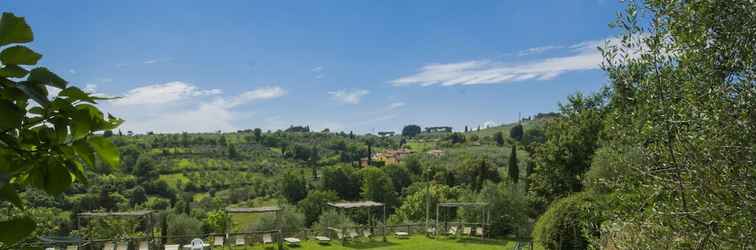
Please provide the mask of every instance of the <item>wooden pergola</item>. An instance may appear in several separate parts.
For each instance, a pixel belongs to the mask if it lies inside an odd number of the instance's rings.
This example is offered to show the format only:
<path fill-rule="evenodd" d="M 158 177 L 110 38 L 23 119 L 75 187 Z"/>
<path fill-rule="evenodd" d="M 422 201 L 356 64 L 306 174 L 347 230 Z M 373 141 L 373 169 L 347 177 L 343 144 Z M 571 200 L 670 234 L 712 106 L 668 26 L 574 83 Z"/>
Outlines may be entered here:
<path fill-rule="evenodd" d="M 490 220 L 490 213 L 486 208 L 489 203 L 481 202 L 446 202 L 437 204 L 436 209 L 436 219 L 435 236 L 439 235 L 438 234 L 440 216 L 440 208 L 444 208 L 448 214 L 448 208 L 471 207 L 478 207 L 481 211 L 481 223 L 480 221 L 481 226 L 487 226 Z M 459 224 L 463 224 L 465 221 L 459 221 Z M 444 218 L 444 223 L 447 223 L 446 218 Z M 483 238 L 483 235 L 480 236 Z"/>
<path fill-rule="evenodd" d="M 80 228 L 82 219 L 87 220 L 94 218 L 134 218 L 140 220 L 145 220 L 149 223 L 145 223 L 147 227 L 150 234 L 146 234 L 150 242 L 155 238 L 154 233 L 153 217 L 154 211 L 150 210 L 143 210 L 141 211 L 119 212 L 84 212 L 77 214 L 77 228 Z M 88 233 L 86 240 L 91 240 L 92 235 L 92 231 L 90 229 Z M 82 246 L 81 242 L 78 245 L 80 249 Z"/>
<path fill-rule="evenodd" d="M 279 213 L 281 210 L 281 208 L 276 206 L 268 206 L 264 207 L 229 207 L 225 208 L 225 212 L 230 218 L 230 214 L 257 213 L 275 213 L 275 221 L 278 226 L 275 230 L 279 232 L 279 236 L 277 239 L 278 249 L 283 249 L 282 232 L 279 221 Z M 230 227 L 232 223 L 230 221 L 227 225 L 225 234 L 227 239 L 231 230 Z"/>
<path fill-rule="evenodd" d="M 382 222 L 384 226 L 382 228 L 383 241 L 386 242 L 385 220 L 386 218 L 386 207 L 384 203 L 382 203 L 371 201 L 361 201 L 357 202 L 331 202 L 327 203 L 327 205 L 340 211 L 343 210 L 368 208 L 368 223 L 370 223 L 370 208 L 377 207 L 382 207 Z"/>

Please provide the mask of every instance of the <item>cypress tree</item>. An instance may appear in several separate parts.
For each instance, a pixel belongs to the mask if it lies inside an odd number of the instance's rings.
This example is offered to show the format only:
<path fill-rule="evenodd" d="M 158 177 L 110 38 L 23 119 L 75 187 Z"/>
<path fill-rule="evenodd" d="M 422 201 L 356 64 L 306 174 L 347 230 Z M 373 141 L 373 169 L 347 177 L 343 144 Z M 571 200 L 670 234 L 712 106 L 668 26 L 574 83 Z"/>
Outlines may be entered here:
<path fill-rule="evenodd" d="M 511 154 L 509 159 L 508 174 L 512 182 L 516 184 L 519 180 L 519 174 L 518 161 L 516 155 L 516 144 L 513 144 Z"/>

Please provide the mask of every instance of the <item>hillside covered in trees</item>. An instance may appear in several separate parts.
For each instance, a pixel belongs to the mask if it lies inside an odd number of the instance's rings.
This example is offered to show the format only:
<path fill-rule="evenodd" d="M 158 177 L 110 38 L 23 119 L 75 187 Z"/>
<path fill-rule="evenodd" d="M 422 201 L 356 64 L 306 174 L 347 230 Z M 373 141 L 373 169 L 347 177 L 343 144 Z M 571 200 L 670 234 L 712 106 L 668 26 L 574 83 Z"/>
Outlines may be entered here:
<path fill-rule="evenodd" d="M 328 202 L 369 200 L 386 204 L 387 225 L 428 225 L 437 213 L 430 209 L 442 202 L 467 202 L 484 205 L 490 216 L 468 207 L 449 209 L 441 218 L 445 221 L 488 221 L 484 226 L 488 238 L 530 241 L 538 249 L 753 249 L 756 237 L 756 52 L 756 3 L 752 1 L 650 1 L 630 3 L 613 25 L 621 34 L 600 47 L 609 84 L 597 92 L 573 94 L 558 101 L 558 111 L 491 128 L 425 128 L 420 124 L 407 124 L 400 133 L 366 134 L 310 130 L 310 126 L 296 126 L 274 131 L 255 129 L 216 133 L 124 134 L 117 129 L 123 120 L 103 113 L 95 105 L 110 98 L 96 96 L 79 89 L 43 67 L 31 68 L 41 56 L 23 44 L 32 41 L 31 29 L 21 17 L 5 12 L 0 20 L 0 61 L 0 115 L 0 249 L 18 249 L 44 237 L 65 236 L 116 239 L 138 238 L 154 234 L 186 244 L 191 236 L 281 229 L 286 236 L 308 229 L 326 231 L 330 227 L 384 223 L 364 211 L 342 214 L 325 208 Z M 153 210 L 158 215 L 149 223 L 121 218 L 104 218 L 80 224 L 76 215 L 83 212 L 121 212 Z M 281 206 L 280 216 L 257 215 L 229 216 L 226 207 Z M 62 91 L 50 97 L 47 88 L 56 88 Z M 159 224 L 151 232 L 146 224 Z"/>

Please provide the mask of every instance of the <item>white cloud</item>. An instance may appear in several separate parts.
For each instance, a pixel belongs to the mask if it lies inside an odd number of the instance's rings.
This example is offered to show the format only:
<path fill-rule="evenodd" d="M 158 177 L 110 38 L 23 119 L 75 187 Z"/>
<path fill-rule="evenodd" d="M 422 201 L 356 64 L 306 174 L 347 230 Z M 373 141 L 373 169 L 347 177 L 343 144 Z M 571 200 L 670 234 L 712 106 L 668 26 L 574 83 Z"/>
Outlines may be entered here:
<path fill-rule="evenodd" d="M 88 93 L 96 93 L 97 85 L 95 84 L 87 84 L 83 90 L 84 91 Z"/>
<path fill-rule="evenodd" d="M 497 123 L 493 121 L 487 121 L 483 123 L 481 127 L 486 128 L 488 128 L 498 126 L 498 123 Z"/>
<path fill-rule="evenodd" d="M 406 106 L 406 103 L 402 102 L 393 102 L 395 103 L 391 103 L 388 107 L 389 110 L 391 110 L 399 108 Z"/>
<path fill-rule="evenodd" d="M 369 93 L 369 91 L 367 90 L 337 90 L 339 91 L 334 91 L 328 92 L 332 97 L 332 99 L 337 100 L 337 101 L 349 104 L 359 104 L 361 100 L 361 98 Z"/>
<path fill-rule="evenodd" d="M 136 88 L 131 90 L 122 98 L 104 104 L 103 109 L 126 120 L 122 126 L 122 130 L 130 130 L 143 133 L 148 131 L 163 132 L 179 132 L 183 131 L 192 132 L 232 131 L 236 129 L 235 122 L 254 115 L 254 112 L 234 110 L 239 106 L 258 101 L 269 100 L 286 95 L 286 90 L 276 86 L 261 87 L 233 96 L 222 96 L 223 91 L 219 89 L 203 89 L 184 82 L 171 82 L 160 84 L 155 84 Z"/>
<path fill-rule="evenodd" d="M 75 69 L 69 69 L 68 72 L 69 74 L 74 75 L 78 73 Z"/>
<path fill-rule="evenodd" d="M 219 89 L 212 89 L 206 90 L 200 89 L 188 83 L 179 81 L 169 82 L 170 83 L 148 85 L 130 90 L 121 98 L 113 101 L 113 104 L 118 105 L 132 105 L 155 104 L 161 104 L 173 102 L 192 97 L 221 94 L 223 92 Z"/>
<path fill-rule="evenodd" d="M 557 49 L 561 49 L 565 47 L 563 46 L 541 46 L 543 47 L 528 48 L 530 49 L 523 50 L 518 52 L 517 55 L 519 56 L 523 56 L 535 54 L 539 54 L 547 51 Z"/>
<path fill-rule="evenodd" d="M 446 86 L 461 85 L 494 84 L 528 80 L 549 80 L 568 72 L 591 70 L 598 69 L 603 59 L 596 46 L 611 40 L 588 41 L 566 47 L 560 46 L 552 46 L 533 48 L 525 51 L 529 53 L 533 53 L 562 48 L 567 48 L 571 55 L 563 56 L 557 56 L 525 62 L 506 63 L 487 60 L 475 60 L 462 62 L 442 64 L 432 64 L 422 67 L 418 73 L 390 81 L 394 86 L 411 85 L 419 85 L 423 86 L 440 85 Z"/>
<path fill-rule="evenodd" d="M 325 78 L 326 75 L 324 71 L 325 71 L 325 68 L 322 66 L 318 66 L 316 67 L 311 69 L 311 73 L 312 71 L 315 75 L 315 79 L 321 79 Z"/>
<path fill-rule="evenodd" d="M 252 91 L 248 91 L 244 92 L 237 96 L 233 98 L 225 105 L 230 108 L 238 106 L 244 104 L 260 100 L 264 100 L 271 99 L 283 96 L 287 93 L 284 89 L 276 86 L 269 86 L 256 89 Z"/>
<path fill-rule="evenodd" d="M 143 64 L 151 64 L 162 63 L 169 62 L 173 59 L 171 58 L 156 58 L 154 59 L 150 59 L 143 61 Z"/>

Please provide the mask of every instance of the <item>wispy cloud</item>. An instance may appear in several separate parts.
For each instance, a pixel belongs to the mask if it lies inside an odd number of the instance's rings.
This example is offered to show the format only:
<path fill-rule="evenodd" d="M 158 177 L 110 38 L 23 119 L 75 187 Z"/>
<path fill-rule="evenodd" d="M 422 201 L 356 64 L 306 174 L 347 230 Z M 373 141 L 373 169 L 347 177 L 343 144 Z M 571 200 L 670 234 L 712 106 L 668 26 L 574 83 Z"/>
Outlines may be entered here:
<path fill-rule="evenodd" d="M 394 102 L 390 104 L 389 105 L 387 109 L 390 110 L 397 109 L 406 106 L 406 103 L 404 102 Z"/>
<path fill-rule="evenodd" d="M 543 53 L 547 51 L 558 49 L 562 49 L 566 47 L 562 46 L 543 46 L 541 47 L 535 47 L 520 51 L 516 54 L 519 56 L 525 56 L 530 55 Z"/>
<path fill-rule="evenodd" d="M 270 86 L 262 87 L 231 96 L 223 96 L 223 91 L 219 89 L 203 89 L 185 82 L 176 81 L 160 84 L 155 84 L 144 86 L 130 90 L 120 99 L 113 100 L 105 105 L 106 110 L 119 116 L 128 118 L 123 126 L 123 129 L 141 132 L 153 131 L 160 132 L 207 132 L 219 130 L 231 131 L 236 129 L 235 121 L 254 114 L 254 112 L 240 111 L 237 107 L 260 101 L 269 100 L 284 96 L 287 92 L 279 86 Z"/>
<path fill-rule="evenodd" d="M 177 81 L 160 84 L 147 85 L 129 90 L 122 98 L 112 101 L 116 105 L 131 105 L 154 104 L 161 104 L 173 102 L 191 97 L 222 94 L 221 89 L 200 89 L 188 83 Z"/>
<path fill-rule="evenodd" d="M 357 89 L 359 90 L 342 90 L 327 92 L 335 100 L 343 103 L 352 104 L 360 104 L 361 98 L 370 93 L 368 90 L 363 90 Z"/>
<path fill-rule="evenodd" d="M 589 41 L 569 46 L 551 46 L 528 49 L 523 53 L 535 53 L 549 50 L 566 49 L 569 55 L 565 56 L 556 56 L 525 62 L 503 62 L 487 60 L 475 60 L 442 64 L 431 64 L 420 68 L 418 73 L 406 76 L 390 81 L 394 86 L 411 85 L 419 85 L 423 86 L 440 85 L 444 86 L 490 84 L 497 84 L 528 80 L 549 80 L 568 72 L 582 71 L 598 69 L 603 59 L 596 47 L 607 40 Z"/>
<path fill-rule="evenodd" d="M 244 104 L 251 103 L 251 102 L 265 100 L 277 98 L 286 95 L 287 93 L 285 90 L 277 86 L 268 86 L 249 91 L 244 92 L 239 95 L 234 97 L 227 103 L 226 102 L 226 107 L 231 108 Z"/>
<path fill-rule="evenodd" d="M 157 58 L 153 59 L 150 59 L 143 61 L 143 64 L 152 64 L 168 62 L 172 60 L 171 58 Z"/>
<path fill-rule="evenodd" d="M 325 68 L 322 66 L 318 66 L 310 70 L 315 74 L 315 79 L 321 79 L 325 78 L 326 74 L 325 73 Z"/>
<path fill-rule="evenodd" d="M 497 123 L 493 121 L 487 121 L 483 123 L 481 127 L 485 128 L 489 128 L 493 127 L 498 126 L 498 123 Z"/>

